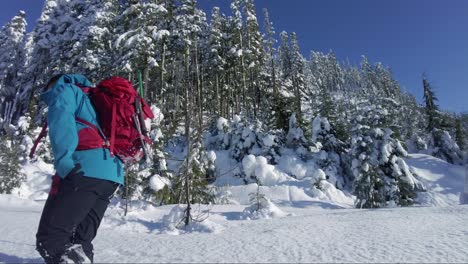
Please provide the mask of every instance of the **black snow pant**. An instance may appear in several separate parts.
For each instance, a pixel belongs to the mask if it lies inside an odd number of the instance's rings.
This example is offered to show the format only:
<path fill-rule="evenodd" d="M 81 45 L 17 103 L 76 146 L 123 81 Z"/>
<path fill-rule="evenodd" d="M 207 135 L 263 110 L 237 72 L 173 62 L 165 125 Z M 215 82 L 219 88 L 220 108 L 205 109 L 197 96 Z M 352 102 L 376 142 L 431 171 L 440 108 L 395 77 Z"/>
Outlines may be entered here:
<path fill-rule="evenodd" d="M 61 258 L 70 247 L 79 244 L 88 258 L 93 262 L 93 246 L 91 242 L 95 238 L 98 228 L 110 201 L 118 185 L 110 181 L 83 176 L 75 174 L 76 175 L 68 175 L 64 180 L 55 175 L 50 193 L 44 207 L 36 236 L 36 249 L 44 259 L 46 263 L 59 263 Z"/>

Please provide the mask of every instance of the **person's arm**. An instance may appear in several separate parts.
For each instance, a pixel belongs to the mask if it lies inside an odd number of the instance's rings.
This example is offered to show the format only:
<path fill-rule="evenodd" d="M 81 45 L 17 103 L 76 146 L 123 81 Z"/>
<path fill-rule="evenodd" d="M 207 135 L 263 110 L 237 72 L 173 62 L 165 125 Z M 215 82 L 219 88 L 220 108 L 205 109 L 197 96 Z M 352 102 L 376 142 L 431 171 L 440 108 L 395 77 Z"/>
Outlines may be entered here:
<path fill-rule="evenodd" d="M 49 128 L 49 135 L 54 158 L 54 163 L 57 173 L 61 178 L 65 178 L 68 174 L 75 166 L 72 156 L 78 144 L 78 137 L 75 119 L 75 113 L 77 105 L 74 89 L 71 84 L 61 84 L 51 87 L 48 103 L 48 107 L 47 120 Z"/>

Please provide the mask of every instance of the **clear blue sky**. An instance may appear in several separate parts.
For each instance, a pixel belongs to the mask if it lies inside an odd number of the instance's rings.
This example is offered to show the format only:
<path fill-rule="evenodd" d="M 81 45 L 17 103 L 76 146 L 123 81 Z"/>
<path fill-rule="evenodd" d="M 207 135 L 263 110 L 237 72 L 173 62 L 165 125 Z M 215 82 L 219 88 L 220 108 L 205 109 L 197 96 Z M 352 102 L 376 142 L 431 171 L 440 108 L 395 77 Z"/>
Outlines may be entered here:
<path fill-rule="evenodd" d="M 363 53 L 372 62 L 381 62 L 390 67 L 403 88 L 415 95 L 420 102 L 422 97 L 422 74 L 426 73 L 436 91 L 440 106 L 444 109 L 459 112 L 468 110 L 468 0 L 351 0 L 255 0 L 260 23 L 263 28 L 262 8 L 268 8 L 277 33 L 283 31 L 296 32 L 304 55 L 308 59 L 311 50 L 327 52 L 332 49 L 341 61 L 348 59 L 354 64 L 358 64 Z M 20 10 L 26 10 L 28 17 L 28 31 L 33 27 L 42 10 L 43 0 L 2 0 L 2 7 L 0 11 L 0 25 L 4 24 Z M 228 0 L 199 0 L 199 5 L 210 15 L 212 6 L 220 6 L 223 13 L 230 13 Z"/>

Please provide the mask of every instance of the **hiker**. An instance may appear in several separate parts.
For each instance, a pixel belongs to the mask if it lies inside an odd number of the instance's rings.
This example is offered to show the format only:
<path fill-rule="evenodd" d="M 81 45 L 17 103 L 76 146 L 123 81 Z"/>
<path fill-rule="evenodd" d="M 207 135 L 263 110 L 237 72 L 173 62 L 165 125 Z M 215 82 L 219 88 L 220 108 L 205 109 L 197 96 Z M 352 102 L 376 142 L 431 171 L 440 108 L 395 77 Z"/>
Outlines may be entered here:
<path fill-rule="evenodd" d="M 124 174 L 122 161 L 104 146 L 90 144 L 90 135 L 99 127 L 96 112 L 90 100 L 81 88 L 93 86 L 83 75 L 72 74 L 54 76 L 47 84 L 46 91 L 41 94 L 41 99 L 48 105 L 47 120 L 56 173 L 53 177 L 52 187 L 44 207 L 36 236 L 36 249 L 44 259 L 46 263 L 73 262 L 77 263 L 86 262 L 93 262 L 93 248 L 92 241 L 95 237 L 101 221 L 110 201 L 118 186 L 124 183 Z M 83 149 L 82 144 L 90 146 Z"/>

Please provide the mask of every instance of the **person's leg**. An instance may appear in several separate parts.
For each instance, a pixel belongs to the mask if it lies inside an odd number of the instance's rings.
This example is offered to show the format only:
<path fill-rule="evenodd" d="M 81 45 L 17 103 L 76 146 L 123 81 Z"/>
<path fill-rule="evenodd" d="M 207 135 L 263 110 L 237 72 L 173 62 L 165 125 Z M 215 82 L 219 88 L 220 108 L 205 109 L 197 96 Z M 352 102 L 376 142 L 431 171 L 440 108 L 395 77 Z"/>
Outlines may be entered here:
<path fill-rule="evenodd" d="M 95 182 L 88 181 L 87 177 L 71 175 L 60 181 L 58 191 L 56 195 L 50 194 L 43 211 L 36 237 L 37 239 L 36 245 L 38 251 L 47 263 L 55 263 L 59 262 L 61 257 L 72 242 L 72 237 L 75 228 L 87 215 L 96 202 L 99 196 L 95 189 Z"/>
<path fill-rule="evenodd" d="M 99 190 L 100 195 L 96 202 L 89 212 L 85 218 L 77 227 L 75 231 L 74 236 L 72 240 L 73 244 L 80 244 L 84 252 L 91 261 L 93 261 L 94 254 L 93 253 L 93 249 L 92 240 L 96 237 L 99 226 L 110 201 L 118 185 L 114 183 L 107 181 L 102 180 Z"/>
<path fill-rule="evenodd" d="M 58 261 L 58 259 L 55 259 L 47 250 L 48 247 L 45 245 L 43 243 L 48 235 L 48 224 L 52 215 L 53 210 L 56 206 L 57 200 L 57 194 L 55 190 L 58 188 L 59 180 L 54 178 L 59 176 L 54 176 L 51 191 L 50 191 L 42 212 L 36 236 L 37 241 L 36 242 L 36 249 L 39 253 L 44 259 L 46 263 L 54 263 Z"/>

